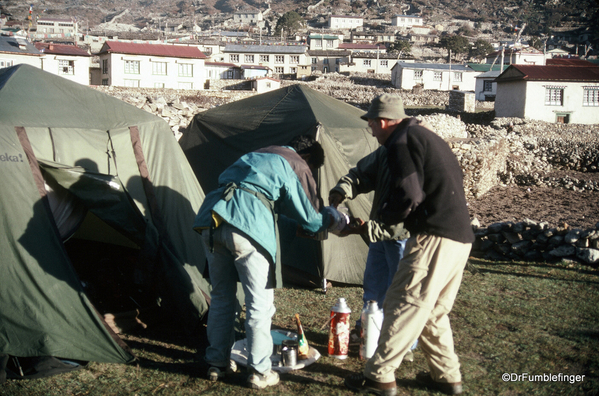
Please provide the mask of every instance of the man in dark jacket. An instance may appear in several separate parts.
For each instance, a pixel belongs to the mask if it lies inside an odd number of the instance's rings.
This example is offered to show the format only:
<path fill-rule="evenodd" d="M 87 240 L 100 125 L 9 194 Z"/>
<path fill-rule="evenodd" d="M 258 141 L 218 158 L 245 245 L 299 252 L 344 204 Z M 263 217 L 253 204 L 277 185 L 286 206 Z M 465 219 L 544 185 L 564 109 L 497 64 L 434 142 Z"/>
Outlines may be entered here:
<path fill-rule="evenodd" d="M 384 305 L 384 320 L 377 350 L 371 359 L 367 361 L 363 373 L 348 376 L 345 380 L 346 386 L 354 391 L 367 392 L 383 395 L 395 395 L 397 391 L 394 373 L 415 339 L 419 339 L 419 344 L 428 362 L 430 373 L 419 374 L 416 379 L 425 386 L 449 394 L 458 394 L 462 392 L 459 360 L 454 351 L 453 338 L 448 316 L 458 291 L 474 237 L 464 195 L 462 170 L 448 144 L 436 134 L 405 115 L 401 98 L 388 94 L 383 94 L 373 100 L 368 112 L 362 118 L 367 120 L 374 136 L 387 150 L 391 193 L 378 214 L 378 221 L 384 224 L 397 224 L 403 222 L 410 234 L 399 268 L 387 293 Z M 356 232 L 364 231 L 357 226 Z"/>

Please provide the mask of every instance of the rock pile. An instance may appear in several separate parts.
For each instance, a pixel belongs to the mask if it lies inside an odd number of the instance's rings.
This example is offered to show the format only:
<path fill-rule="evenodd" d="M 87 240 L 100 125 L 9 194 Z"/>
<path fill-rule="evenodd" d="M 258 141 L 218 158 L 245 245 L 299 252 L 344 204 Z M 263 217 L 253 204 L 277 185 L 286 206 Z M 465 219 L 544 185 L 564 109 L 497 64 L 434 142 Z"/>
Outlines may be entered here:
<path fill-rule="evenodd" d="M 491 260 L 548 261 L 558 261 L 564 259 L 577 259 L 588 264 L 599 265 L 599 223 L 592 229 L 583 230 L 570 228 L 566 223 L 556 227 L 551 227 L 545 223 L 540 223 L 527 219 L 521 222 L 515 223 L 511 222 L 495 223 L 485 228 L 479 228 L 473 223 L 476 239 L 472 249 L 472 255 Z"/>

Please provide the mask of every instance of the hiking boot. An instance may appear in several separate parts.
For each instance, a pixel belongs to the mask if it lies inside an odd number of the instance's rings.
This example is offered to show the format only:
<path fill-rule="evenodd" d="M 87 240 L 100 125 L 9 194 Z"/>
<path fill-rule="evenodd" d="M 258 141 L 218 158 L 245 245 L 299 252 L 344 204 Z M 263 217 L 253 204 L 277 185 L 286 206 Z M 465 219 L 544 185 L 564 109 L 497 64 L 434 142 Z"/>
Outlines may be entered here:
<path fill-rule="evenodd" d="M 278 373 L 272 370 L 270 370 L 263 374 L 253 371 L 251 375 L 248 378 L 247 383 L 249 388 L 256 389 L 263 389 L 269 386 L 276 385 L 279 381 L 279 377 Z"/>
<path fill-rule="evenodd" d="M 208 369 L 208 373 L 207 373 L 209 381 L 217 381 L 224 378 L 228 375 L 231 375 L 237 371 L 237 366 L 234 360 L 230 360 L 228 367 L 224 367 L 212 366 Z"/>
<path fill-rule="evenodd" d="M 361 373 L 355 373 L 357 374 L 352 374 L 346 377 L 344 383 L 347 388 L 355 392 L 364 394 L 369 393 L 384 396 L 395 396 L 397 393 L 396 381 L 385 383 L 377 382 L 367 378 Z"/>
<path fill-rule="evenodd" d="M 429 372 L 421 372 L 416 375 L 416 381 L 422 385 L 430 389 L 438 391 L 448 395 L 458 395 L 462 393 L 462 386 L 461 382 L 451 383 L 446 383 L 440 382 L 433 380 Z"/>

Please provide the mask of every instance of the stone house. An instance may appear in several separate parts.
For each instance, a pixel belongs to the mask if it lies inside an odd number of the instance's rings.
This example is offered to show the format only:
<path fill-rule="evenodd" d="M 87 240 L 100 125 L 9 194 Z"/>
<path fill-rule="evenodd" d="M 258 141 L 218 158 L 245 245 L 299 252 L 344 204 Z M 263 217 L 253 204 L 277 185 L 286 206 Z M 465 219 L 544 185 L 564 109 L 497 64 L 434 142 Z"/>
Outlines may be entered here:
<path fill-rule="evenodd" d="M 336 49 L 332 50 L 308 50 L 307 53 L 309 58 L 310 70 L 312 72 L 319 71 L 323 73 L 336 72 L 341 72 L 340 65 L 344 63 L 349 63 L 351 52 L 346 50 Z"/>
<path fill-rule="evenodd" d="M 102 79 L 102 85 L 149 88 L 194 89 L 203 89 L 206 80 L 205 73 L 205 62 L 206 56 L 195 46 L 164 44 L 143 44 L 113 41 L 106 41 L 99 53 Z"/>
<path fill-rule="evenodd" d="M 364 22 L 364 18 L 359 16 L 335 15 L 331 15 L 329 19 L 328 26 L 331 29 L 357 29 L 362 27 Z"/>
<path fill-rule="evenodd" d="M 206 79 L 210 80 L 229 79 L 241 79 L 241 68 L 231 63 L 217 62 L 213 62 L 205 61 L 205 71 Z"/>
<path fill-rule="evenodd" d="M 391 82 L 397 88 L 410 90 L 417 86 L 427 90 L 431 89 L 445 91 L 455 90 L 466 91 L 474 91 L 476 83 L 475 77 L 481 73 L 463 65 L 455 64 L 410 63 L 404 62 L 399 62 L 392 68 L 391 75 Z"/>
<path fill-rule="evenodd" d="M 36 29 L 35 38 L 55 38 L 72 37 L 76 35 L 78 30 L 77 22 L 69 18 L 62 18 L 40 17 L 36 23 Z"/>
<path fill-rule="evenodd" d="M 90 78 L 91 55 L 86 51 L 76 46 L 72 45 L 45 43 L 38 42 L 34 44 L 39 51 L 44 54 L 42 61 L 42 70 L 47 71 L 83 85 L 90 85 L 91 77 Z"/>
<path fill-rule="evenodd" d="M 502 56 L 504 65 L 520 64 L 529 65 L 545 65 L 546 58 L 544 53 L 532 47 L 525 48 L 507 48 L 492 52 L 486 55 L 485 63 L 490 64 L 496 63 L 501 64 Z"/>
<path fill-rule="evenodd" d="M 232 44 L 225 47 L 220 57 L 222 61 L 234 64 L 240 66 L 262 66 L 268 68 L 278 75 L 292 74 L 295 75 L 298 73 L 300 64 L 305 66 L 310 64 L 307 53 L 307 47 L 303 45 L 241 45 Z"/>
<path fill-rule="evenodd" d="M 495 112 L 497 117 L 518 117 L 557 123 L 599 124 L 599 67 L 516 65 L 511 65 L 495 80 L 497 84 L 497 93 L 495 103 Z"/>
<path fill-rule="evenodd" d="M 309 50 L 327 50 L 338 49 L 339 45 L 342 40 L 339 36 L 334 35 L 314 34 L 310 34 L 308 37 L 308 42 Z"/>
<path fill-rule="evenodd" d="M 398 61 L 414 63 L 414 59 L 406 58 L 398 59 L 396 54 L 381 54 L 371 53 L 355 52 L 351 54 L 349 62 L 341 64 L 339 72 L 356 72 L 365 73 L 386 74 L 390 75 L 393 68 Z"/>
<path fill-rule="evenodd" d="M 244 24 L 242 25 L 256 24 L 259 22 L 263 21 L 263 15 L 262 11 L 256 10 L 241 10 L 235 12 L 233 16 L 234 23 Z"/>
<path fill-rule="evenodd" d="M 476 100 L 483 101 L 494 101 L 496 96 L 497 88 L 497 84 L 495 80 L 500 74 L 501 72 L 497 70 L 490 71 L 484 72 L 475 77 L 476 79 L 475 92 Z"/>
<path fill-rule="evenodd" d="M 419 16 L 413 15 L 394 15 L 391 21 L 391 25 L 402 28 L 410 28 L 414 26 L 421 26 L 424 22 L 424 18 Z"/>

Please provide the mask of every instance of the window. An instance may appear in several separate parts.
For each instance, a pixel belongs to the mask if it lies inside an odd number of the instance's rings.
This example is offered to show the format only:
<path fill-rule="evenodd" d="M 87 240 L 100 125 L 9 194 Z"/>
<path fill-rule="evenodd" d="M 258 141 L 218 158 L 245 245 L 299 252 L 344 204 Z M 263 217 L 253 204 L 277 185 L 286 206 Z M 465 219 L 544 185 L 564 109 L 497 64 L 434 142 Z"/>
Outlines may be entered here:
<path fill-rule="evenodd" d="M 154 88 L 165 88 L 165 83 L 161 82 L 155 82 L 154 84 Z"/>
<path fill-rule="evenodd" d="M 101 85 L 106 86 L 110 85 L 109 84 L 109 80 L 107 79 L 103 79 L 102 78 Z"/>
<path fill-rule="evenodd" d="M 315 44 L 315 47 L 320 48 L 322 48 L 322 41 L 318 39 L 319 40 L 314 40 Z"/>
<path fill-rule="evenodd" d="M 414 80 L 417 80 L 421 81 L 423 77 L 423 70 L 414 70 Z"/>
<path fill-rule="evenodd" d="M 227 70 L 226 78 L 229 79 L 233 79 L 234 77 L 233 70 Z"/>
<path fill-rule="evenodd" d="M 317 67 L 316 66 L 312 66 L 311 69 L 312 73 L 313 72 L 317 70 Z"/>
<path fill-rule="evenodd" d="M 291 55 L 290 58 L 290 63 L 293 64 L 299 64 L 299 59 L 300 59 L 299 55 Z"/>
<path fill-rule="evenodd" d="M 191 82 L 179 82 L 178 85 L 178 89 L 184 89 L 189 90 L 193 89 L 193 83 Z"/>
<path fill-rule="evenodd" d="M 138 80 L 124 79 L 124 86 L 127 87 L 139 87 L 140 85 L 140 81 Z"/>
<path fill-rule="evenodd" d="M 461 72 L 455 72 L 454 75 L 454 81 L 458 82 L 462 82 L 463 73 Z"/>
<path fill-rule="evenodd" d="M 152 62 L 152 74 L 155 75 L 167 75 L 167 63 L 165 62 Z"/>
<path fill-rule="evenodd" d="M 317 58 L 313 57 L 312 60 L 312 64 L 317 64 Z"/>
<path fill-rule="evenodd" d="M 563 87 L 546 87 L 545 101 L 545 105 L 556 106 L 562 106 L 563 104 Z"/>
<path fill-rule="evenodd" d="M 284 62 L 284 55 L 275 55 L 275 64 L 283 64 Z"/>
<path fill-rule="evenodd" d="M 340 58 L 336 58 L 335 62 L 336 64 L 340 64 L 342 59 Z"/>
<path fill-rule="evenodd" d="M 290 67 L 290 73 L 294 74 L 297 73 L 297 67 Z"/>
<path fill-rule="evenodd" d="M 329 64 L 329 59 L 328 58 L 324 58 L 323 60 L 323 64 Z"/>
<path fill-rule="evenodd" d="M 283 74 L 284 72 L 284 67 L 275 67 L 275 73 L 279 74 Z"/>
<path fill-rule="evenodd" d="M 270 82 L 268 82 L 265 84 L 266 88 L 271 88 L 271 86 L 272 86 Z"/>
<path fill-rule="evenodd" d="M 333 46 L 333 40 L 327 40 L 326 43 L 326 47 L 328 48 L 332 48 Z"/>
<path fill-rule="evenodd" d="M 230 54 L 229 56 L 230 62 L 239 62 L 239 54 Z"/>
<path fill-rule="evenodd" d="M 388 66 L 388 60 L 380 60 L 380 66 L 387 68 Z"/>
<path fill-rule="evenodd" d="M 244 62 L 247 63 L 254 63 L 254 55 L 247 55 L 247 53 L 244 57 Z"/>
<path fill-rule="evenodd" d="M 179 74 L 178 72 L 179 77 L 193 77 L 193 64 L 180 63 L 178 64 Z"/>
<path fill-rule="evenodd" d="M 584 87 L 583 98 L 583 106 L 592 106 L 596 107 L 599 106 L 599 87 Z"/>
<path fill-rule="evenodd" d="M 62 75 L 74 75 L 74 61 L 64 60 L 59 60 L 59 74 Z"/>
<path fill-rule="evenodd" d="M 125 61 L 125 74 L 140 74 L 140 62 L 138 61 Z"/>
<path fill-rule="evenodd" d="M 108 59 L 104 59 L 103 61 L 102 59 L 102 74 L 108 74 Z"/>
<path fill-rule="evenodd" d="M 363 65 L 366 66 L 371 66 L 371 60 L 369 59 L 364 59 L 363 61 Z"/>
<path fill-rule="evenodd" d="M 486 80 L 485 82 L 484 80 L 483 91 L 484 92 L 492 92 L 492 81 L 488 80 Z"/>
<path fill-rule="evenodd" d="M 442 81 L 442 72 L 434 72 L 433 77 L 433 81 Z"/>
<path fill-rule="evenodd" d="M 268 63 L 269 61 L 269 55 L 260 55 L 260 62 L 264 62 Z"/>

